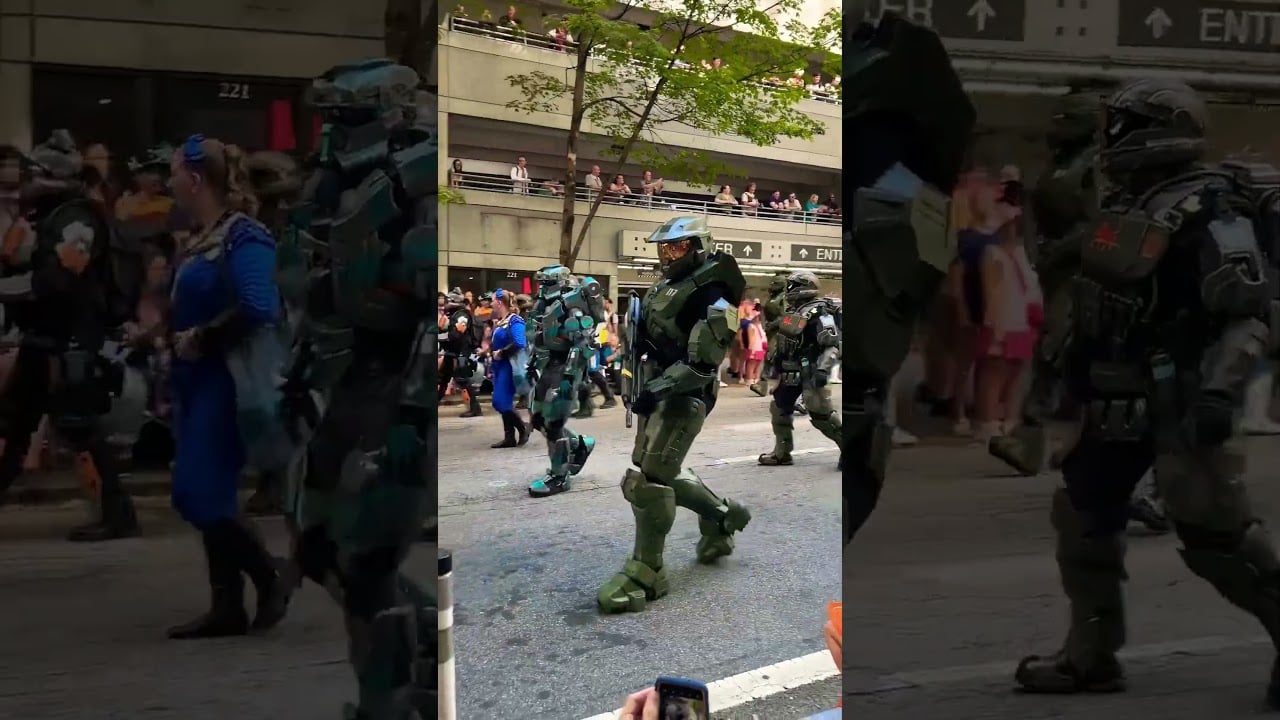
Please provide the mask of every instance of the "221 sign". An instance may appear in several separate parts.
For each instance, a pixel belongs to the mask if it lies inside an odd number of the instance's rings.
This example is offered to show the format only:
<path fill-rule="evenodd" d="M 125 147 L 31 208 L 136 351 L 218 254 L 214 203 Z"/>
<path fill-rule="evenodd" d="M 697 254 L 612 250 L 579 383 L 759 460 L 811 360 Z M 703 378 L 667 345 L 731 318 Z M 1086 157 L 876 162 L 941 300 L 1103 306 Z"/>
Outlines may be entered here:
<path fill-rule="evenodd" d="M 217 97 L 220 99 L 227 99 L 246 100 L 250 99 L 250 85 L 246 83 L 224 82 L 218 82 L 218 93 Z"/>

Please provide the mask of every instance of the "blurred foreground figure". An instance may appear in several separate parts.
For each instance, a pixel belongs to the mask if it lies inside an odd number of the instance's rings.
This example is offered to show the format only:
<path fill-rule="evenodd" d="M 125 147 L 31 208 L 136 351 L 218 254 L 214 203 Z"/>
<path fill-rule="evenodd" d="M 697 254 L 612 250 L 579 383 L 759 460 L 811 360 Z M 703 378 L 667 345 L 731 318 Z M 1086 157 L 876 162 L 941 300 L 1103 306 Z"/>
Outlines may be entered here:
<path fill-rule="evenodd" d="M 1068 391 L 1082 406 L 1081 432 L 1062 462 L 1064 486 L 1054 493 L 1051 514 L 1057 537 L 1056 557 L 1070 608 L 1070 628 L 1062 649 L 1051 655 L 1026 657 L 1017 668 L 1016 680 L 1027 691 L 1045 693 L 1106 692 L 1124 689 L 1125 679 L 1117 654 L 1126 638 L 1122 588 L 1128 503 L 1135 486 L 1154 463 L 1169 519 L 1183 546 L 1180 552 L 1186 565 L 1235 605 L 1256 617 L 1275 644 L 1280 648 L 1280 562 L 1268 533 L 1251 509 L 1243 483 L 1244 450 L 1232 436 L 1247 383 L 1261 359 L 1274 353 L 1275 287 L 1264 245 L 1280 214 L 1274 193 L 1260 192 L 1262 183 L 1274 183 L 1277 170 L 1261 165 L 1202 166 L 1207 109 L 1192 88 L 1174 80 L 1139 80 L 1122 87 L 1105 103 L 1098 163 L 1108 197 L 1098 221 L 1081 237 L 1081 266 L 1075 278 L 1074 307 L 1062 361 Z M 1268 701 L 1280 708 L 1280 665 L 1273 665 Z"/>
<path fill-rule="evenodd" d="M 1037 234 L 1036 272 L 1045 296 L 1044 316 L 1032 366 L 1032 381 L 1021 412 L 1019 424 L 1011 433 L 990 439 L 989 452 L 1025 476 L 1038 475 L 1047 463 L 1049 442 L 1047 421 L 1063 399 L 1074 408 L 1074 399 L 1058 397 L 1061 386 L 1063 351 L 1069 338 L 1075 278 L 1080 269 L 1082 246 L 1095 226 L 1102 207 L 1111 200 L 1108 188 L 1097 187 L 1098 132 L 1104 100 L 1096 91 L 1080 90 L 1059 98 L 1047 141 L 1054 160 L 1038 180 L 1031 193 Z M 1130 519 L 1142 523 L 1150 532 L 1165 533 L 1170 529 L 1153 481 L 1141 483 L 1129 503 Z"/>
<path fill-rule="evenodd" d="M 324 116 L 321 145 L 293 218 L 295 231 L 284 237 L 280 253 L 282 289 L 308 277 L 295 361 L 285 390 L 300 425 L 313 428 L 309 446 L 291 469 L 290 512 L 297 531 L 296 561 L 302 573 L 328 590 L 342 604 L 359 691 L 359 704 L 347 707 L 348 720 L 401 720 L 436 717 L 436 610 L 434 596 L 398 571 L 426 524 L 435 504 L 435 327 L 437 159 L 434 112 L 419 115 L 419 76 L 409 67 L 380 60 L 333 68 L 312 84 L 310 101 Z"/>
<path fill-rule="evenodd" d="M 133 315 L 143 276 L 141 252 L 124 247 L 113 233 L 104 208 L 85 193 L 82 159 L 69 133 L 57 130 L 49 141 L 32 149 L 18 201 L 27 218 L 13 217 L 3 247 L 4 278 L 0 282 L 0 298 L 22 335 L 16 363 L 0 402 L 0 421 L 5 439 L 0 461 L 0 494 L 20 475 L 32 435 L 44 414 L 49 416 L 51 426 L 79 453 L 79 472 L 99 515 L 98 520 L 72 530 L 69 540 L 98 541 L 137 535 L 139 530 L 134 507 L 120 480 L 121 461 L 145 420 L 147 389 L 142 372 L 126 364 L 116 342 L 108 342 Z"/>
<path fill-rule="evenodd" d="M 845 543 L 849 543 L 874 509 L 883 486 L 893 427 L 886 421 L 889 383 L 905 360 L 920 317 L 932 301 L 955 254 L 948 201 L 959 174 L 976 116 L 937 34 L 887 13 L 877 25 L 858 25 L 844 47 L 852 54 L 851 73 L 845 77 L 844 136 L 853 147 L 844 154 L 854 162 L 843 171 L 852 178 L 853 198 L 845 201 L 851 226 L 846 226 L 845 287 L 854 294 L 844 300 L 850 308 L 843 349 L 844 407 Z"/>

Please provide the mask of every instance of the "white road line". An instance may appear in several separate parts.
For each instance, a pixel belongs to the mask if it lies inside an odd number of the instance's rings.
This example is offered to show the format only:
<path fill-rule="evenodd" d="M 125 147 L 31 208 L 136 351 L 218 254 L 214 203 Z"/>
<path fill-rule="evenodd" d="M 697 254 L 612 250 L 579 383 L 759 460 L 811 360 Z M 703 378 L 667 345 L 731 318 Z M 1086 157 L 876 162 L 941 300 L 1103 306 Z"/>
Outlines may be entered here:
<path fill-rule="evenodd" d="M 748 462 L 758 462 L 759 454 L 727 458 L 723 458 L 713 461 L 712 465 L 736 464 Z M 821 448 L 816 448 L 797 450 L 792 452 L 793 457 L 795 456 L 837 452 L 838 448 L 830 447 L 823 447 Z"/>
<path fill-rule="evenodd" d="M 824 680 L 839 674 L 828 651 L 824 650 L 742 673 L 708 684 L 712 712 L 718 712 L 790 690 Z M 622 710 L 621 709 L 592 716 L 583 720 L 617 720 Z M 838 698 L 832 698 L 833 706 Z"/>
<path fill-rule="evenodd" d="M 1119 654 L 1122 660 L 1150 660 L 1169 656 L 1207 654 L 1271 644 L 1268 638 L 1256 636 L 1210 636 L 1205 637 L 1139 645 L 1124 649 Z M 1017 659 L 1000 662 L 938 668 L 887 675 L 884 679 L 917 687 L 999 679 L 1006 678 L 1012 681 L 1013 672 L 1017 665 Z"/>

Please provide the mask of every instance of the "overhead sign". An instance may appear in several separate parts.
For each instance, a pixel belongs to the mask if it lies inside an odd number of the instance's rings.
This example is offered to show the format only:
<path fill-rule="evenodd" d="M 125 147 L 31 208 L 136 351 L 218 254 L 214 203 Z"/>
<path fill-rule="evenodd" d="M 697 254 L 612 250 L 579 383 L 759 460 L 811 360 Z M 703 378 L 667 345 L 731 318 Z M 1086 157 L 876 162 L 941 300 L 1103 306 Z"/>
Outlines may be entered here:
<path fill-rule="evenodd" d="M 893 12 L 918 24 L 930 27 L 945 38 L 1011 41 L 1023 41 L 1025 34 L 1026 0 L 867 0 L 866 20 L 875 21 L 885 12 Z"/>
<path fill-rule="evenodd" d="M 1117 44 L 1124 47 L 1157 47 L 1186 49 L 1227 50 L 1245 52 L 1280 52 L 1280 0 L 1120 0 Z"/>
<path fill-rule="evenodd" d="M 818 263 L 841 264 L 843 248 L 839 246 L 797 244 L 792 243 L 791 248 L 790 260 L 794 263 L 801 264 L 811 264 Z"/>
<path fill-rule="evenodd" d="M 763 252 L 762 242 L 727 240 L 713 240 L 711 244 L 712 249 L 732 256 L 739 260 L 753 260 L 758 261 L 762 256 Z"/>

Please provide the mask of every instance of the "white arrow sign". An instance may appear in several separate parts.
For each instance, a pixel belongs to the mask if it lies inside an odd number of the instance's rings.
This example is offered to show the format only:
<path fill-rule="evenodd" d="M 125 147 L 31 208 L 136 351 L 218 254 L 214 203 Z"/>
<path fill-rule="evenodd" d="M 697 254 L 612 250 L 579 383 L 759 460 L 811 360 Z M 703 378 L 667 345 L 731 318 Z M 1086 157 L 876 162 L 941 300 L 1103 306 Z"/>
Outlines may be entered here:
<path fill-rule="evenodd" d="M 745 255 L 749 257 L 752 253 L 752 249 L 750 245 L 748 245 L 744 247 L 743 251 L 744 255 Z"/>
<path fill-rule="evenodd" d="M 802 258 L 807 258 L 808 254 L 808 252 L 806 248 L 801 248 L 798 253 Z"/>
<path fill-rule="evenodd" d="M 1166 12 L 1161 7 L 1157 7 L 1145 18 L 1144 22 L 1149 28 L 1154 39 L 1160 39 L 1173 24 L 1172 20 Z"/>
<path fill-rule="evenodd" d="M 988 20 L 992 19 L 996 17 L 996 12 L 988 0 L 977 0 L 968 10 L 967 15 L 975 20 L 976 28 L 979 33 L 985 32 Z"/>

